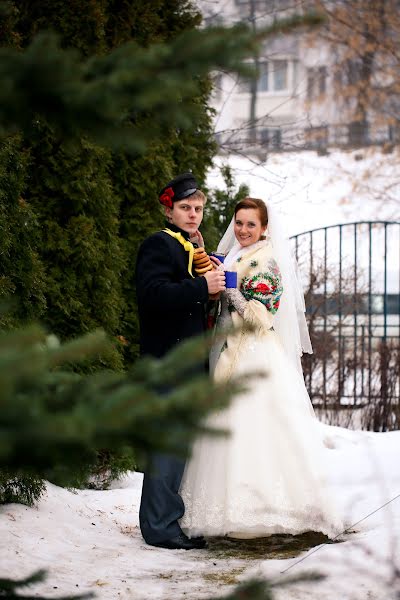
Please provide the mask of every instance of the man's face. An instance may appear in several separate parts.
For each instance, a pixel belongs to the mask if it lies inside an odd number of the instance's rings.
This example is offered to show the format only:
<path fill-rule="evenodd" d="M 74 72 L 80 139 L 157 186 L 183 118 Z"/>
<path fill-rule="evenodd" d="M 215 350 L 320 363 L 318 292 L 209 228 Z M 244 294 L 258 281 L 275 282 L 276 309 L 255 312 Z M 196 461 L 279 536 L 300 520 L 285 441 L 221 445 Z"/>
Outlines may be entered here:
<path fill-rule="evenodd" d="M 167 207 L 166 210 L 166 215 L 173 224 L 189 234 L 195 233 L 200 225 L 203 217 L 204 201 L 200 199 L 192 199 L 191 198 L 175 201 L 172 209 Z"/>

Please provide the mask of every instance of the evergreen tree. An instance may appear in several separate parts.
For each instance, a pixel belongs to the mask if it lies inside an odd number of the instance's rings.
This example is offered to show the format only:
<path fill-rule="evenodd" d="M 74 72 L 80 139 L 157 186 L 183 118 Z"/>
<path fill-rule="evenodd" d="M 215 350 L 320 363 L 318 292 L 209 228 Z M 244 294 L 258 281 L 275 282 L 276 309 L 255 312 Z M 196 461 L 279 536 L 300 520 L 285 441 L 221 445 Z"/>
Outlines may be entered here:
<path fill-rule="evenodd" d="M 38 216 L 41 226 L 41 236 L 39 247 L 41 258 L 46 267 L 46 291 L 47 309 L 41 319 L 60 339 L 69 339 L 100 326 L 112 336 L 121 335 L 119 320 L 123 303 L 121 278 L 125 268 L 125 258 L 119 234 L 119 199 L 114 192 L 110 175 L 111 167 L 110 153 L 83 139 L 69 148 L 55 142 L 51 129 L 48 125 L 37 125 L 37 133 L 29 137 L 29 146 L 32 169 L 26 195 L 28 201 Z M 123 367 L 120 353 L 116 350 L 103 357 L 104 365 L 117 370 Z"/>
<path fill-rule="evenodd" d="M 86 318 L 95 320 L 94 310 L 75 304 L 79 298 L 89 298 L 90 268 L 94 269 L 96 279 L 110 267 L 100 238 L 115 215 L 140 189 L 142 198 L 150 198 L 147 186 L 133 188 L 128 198 L 117 197 L 117 190 L 123 188 L 124 178 L 113 180 L 115 156 L 93 145 L 96 141 L 114 149 L 124 145 L 142 154 L 146 142 L 148 150 L 156 150 L 166 174 L 174 175 L 174 158 L 186 165 L 197 164 L 188 152 L 188 143 L 202 142 L 201 133 L 206 134 L 208 116 L 192 125 L 202 109 L 201 94 L 206 93 L 207 82 L 202 79 L 213 65 L 231 69 L 254 43 L 249 36 L 238 29 L 230 32 L 186 32 L 167 44 L 153 46 L 143 33 L 143 50 L 131 44 L 120 46 L 126 38 L 116 35 L 119 11 L 106 21 L 106 8 L 120 5 L 92 1 L 70 19 L 68 2 L 18 2 L 19 13 L 11 8 L 6 26 L 0 28 L 5 44 L 24 49 L 0 51 L 0 124 L 4 132 L 20 126 L 24 134 L 22 144 L 29 165 L 22 197 L 28 198 L 33 221 L 38 223 L 29 240 L 39 237 L 34 249 L 43 261 L 46 278 L 50 266 L 62 265 L 66 269 L 70 311 L 76 309 L 72 325 L 63 323 L 62 338 L 85 329 Z M 142 460 L 152 451 L 183 453 L 193 435 L 202 431 L 201 420 L 210 410 L 223 407 L 239 383 L 211 384 L 206 377 L 192 377 L 191 367 L 204 351 L 193 339 L 160 361 L 149 359 L 138 361 L 126 372 L 106 371 L 84 374 L 70 371 L 70 365 L 96 359 L 98 365 L 115 365 L 103 352 L 116 356 L 115 350 L 104 348 L 104 338 L 98 334 L 52 347 L 41 328 L 7 333 L 0 338 L 0 466 L 66 483 L 75 477 L 81 464 L 89 461 L 100 448 L 120 452 L 128 447 Z M 65 19 L 61 50 L 50 36 L 38 38 L 27 46 L 33 34 L 47 24 L 43 7 L 52 15 L 56 8 Z M 97 214 L 93 205 L 87 206 L 90 190 L 93 185 L 95 201 L 101 202 L 100 190 L 93 175 L 95 169 L 112 203 Z M 31 582 L 0 581 L 0 596 L 7 598 L 18 597 L 18 589 Z M 181 23 L 181 14 L 174 19 L 174 3 L 158 3 L 160 22 L 166 5 L 171 6 L 171 23 L 163 30 L 168 32 Z M 125 273 L 123 242 L 111 247 L 118 250 L 116 272 Z M 105 262 L 103 272 L 85 243 L 85 234 Z M 162 384 L 174 384 L 173 392 L 161 398 L 157 392 Z M 45 293 L 52 289 L 51 301 L 61 292 L 46 279 Z M 69 48 L 78 48 L 88 59 L 83 61 Z M 211 157 L 205 153 L 198 164 L 207 164 Z M 43 188 L 39 188 L 39 170 L 43 170 Z M 109 296 L 110 290 L 103 292 L 103 309 Z M 60 285 L 61 268 L 52 281 Z M 118 155 L 118 160 L 135 161 L 131 157 Z M 123 30 L 135 31 L 125 20 Z M 77 234 L 76 255 L 67 244 L 75 244 Z M 74 269 L 82 280 L 74 284 Z M 163 28 L 160 24 L 157 41 L 162 39 Z M 108 53 L 107 43 L 115 45 L 115 50 Z M 63 177 L 62 163 L 71 176 Z M 126 256 L 131 251 L 126 234 Z M 126 224 L 118 220 L 119 231 Z M 9 29 L 15 16 L 16 27 Z M 123 176 L 130 182 L 128 169 Z M 62 185 L 54 185 L 58 176 Z M 68 258 L 75 264 L 70 270 Z M 185 130 L 187 138 L 179 136 Z M 154 180 L 154 190 L 160 185 Z M 82 295 L 75 293 L 80 286 Z"/>
<path fill-rule="evenodd" d="M 161 98 L 152 109 L 140 99 L 128 101 L 122 114 L 128 138 L 135 139 L 147 137 L 150 141 L 140 153 L 117 152 L 111 153 L 76 135 L 73 143 L 65 143 L 51 117 L 63 104 L 55 96 L 46 113 L 25 129 L 24 146 L 30 157 L 28 173 L 30 179 L 24 196 L 37 215 L 40 237 L 37 248 L 46 270 L 45 294 L 48 308 L 41 316 L 44 323 L 64 340 L 101 326 L 112 335 L 127 341 L 124 348 L 128 365 L 138 355 L 138 331 L 135 295 L 135 262 L 139 244 L 152 231 L 163 226 L 163 217 L 157 200 L 159 189 L 178 172 L 191 169 L 202 183 L 216 148 L 212 138 L 211 112 L 207 104 L 210 87 L 207 71 L 188 38 L 178 36 L 198 33 L 200 42 L 205 32 L 193 31 L 200 23 L 200 15 L 187 0 L 160 0 L 146 4 L 132 0 L 123 4 L 101 0 L 67 3 L 44 0 L 35 2 L 20 0 L 13 13 L 15 38 L 20 48 L 28 48 L 36 35 L 44 30 L 57 32 L 62 48 L 76 50 L 89 61 L 89 72 L 107 74 L 114 68 L 113 84 L 121 80 L 115 74 L 116 66 L 123 67 L 121 92 L 126 81 L 126 61 L 139 56 L 135 86 L 149 87 L 150 98 Z M 158 55 L 167 71 L 165 76 L 152 69 L 148 59 Z M 115 351 L 104 366 L 122 368 L 121 356 Z M 52 95 L 56 94 L 58 83 L 62 92 L 67 84 L 59 68 Z M 163 96 L 168 102 L 176 104 L 175 114 L 164 116 Z M 164 48 L 155 44 L 176 42 L 169 57 Z M 207 44 L 221 45 L 218 33 L 214 32 Z M 35 52 L 41 56 L 49 42 L 44 40 Z M 60 61 L 48 48 L 54 70 Z M 94 96 L 94 111 L 105 101 Z M 77 56 L 68 53 L 69 70 Z M 71 123 L 65 123 L 61 134 L 71 130 Z M 129 53 L 132 42 L 137 44 L 135 54 Z M 46 71 L 37 78 L 45 84 Z M 223 61 L 231 62 L 228 52 Z M 111 56 L 116 57 L 117 65 L 113 64 Z M 182 118 L 185 110 L 190 118 Z"/>
<path fill-rule="evenodd" d="M 123 367 L 121 351 L 127 343 L 128 365 L 137 353 L 137 322 L 134 289 L 134 268 L 136 251 L 141 240 L 163 221 L 157 200 L 158 188 L 179 169 L 174 161 L 182 163 L 179 168 L 190 168 L 201 173 L 211 161 L 209 111 L 206 106 L 208 60 L 222 44 L 219 33 L 184 32 L 198 22 L 198 16 L 190 12 L 188 2 L 161 2 L 146 10 L 142 34 L 137 2 L 125 3 L 119 21 L 103 2 L 94 2 L 82 19 L 81 3 L 20 2 L 17 11 L 10 3 L 2 39 L 18 50 L 4 49 L 0 55 L 0 67 L 5 84 L 0 91 L 0 121 L 5 129 L 18 123 L 23 129 L 22 149 L 26 167 L 20 186 L 26 208 L 32 215 L 28 248 L 37 260 L 37 277 L 32 280 L 41 283 L 39 299 L 31 312 L 64 341 L 99 326 L 122 343 L 112 346 L 95 361 L 73 366 L 80 371 L 93 372 L 103 367 L 119 370 Z M 115 473 L 119 466 L 128 466 L 126 456 L 113 454 L 104 449 L 97 461 L 93 454 L 87 455 L 86 473 L 80 472 L 76 479 L 87 480 L 87 467 L 96 472 Z M 136 154 L 114 153 L 97 145 L 82 133 L 115 147 L 127 140 Z M 31 38 L 44 28 L 57 30 L 63 51 L 52 37 Z M 14 291 L 7 281 L 15 276 L 13 263 L 5 263 L 4 291 Z M 233 53 L 237 58 L 249 44 L 248 38 L 238 39 L 232 32 L 227 35 L 242 47 Z M 32 297 L 32 287 L 23 279 L 16 293 Z M 180 30 L 184 36 L 171 41 L 171 47 L 149 44 L 171 39 Z M 236 61 L 227 52 L 217 59 L 228 66 Z M 181 50 L 191 47 L 189 33 L 198 39 L 188 57 Z M 143 46 L 122 43 L 132 39 L 133 31 Z M 33 278 L 36 269 L 25 270 Z M 145 156 L 143 152 L 145 138 L 148 142 Z M 204 149 L 195 153 L 195 143 Z M 199 74 L 192 78 L 191 70 Z M 7 194 L 8 201 L 16 201 Z"/>
<path fill-rule="evenodd" d="M 193 375 L 194 366 L 205 360 L 208 345 L 204 340 L 192 339 L 178 346 L 161 360 L 150 357 L 136 361 L 132 368 L 123 373 L 105 371 L 84 375 L 67 370 L 69 364 L 93 360 L 108 350 L 110 343 L 102 332 L 96 332 L 72 341 L 58 344 L 56 336 L 47 336 L 40 327 L 0 334 L 0 468 L 10 473 L 21 472 L 47 479 L 62 485 L 75 485 L 80 476 L 85 475 L 86 465 L 95 460 L 97 451 L 106 448 L 121 455 L 127 452 L 134 455 L 138 464 L 144 465 L 150 452 L 166 452 L 185 455 L 191 439 L 204 429 L 202 421 L 206 414 L 225 405 L 233 392 L 242 388 L 241 380 L 222 383 L 211 382 L 205 374 Z M 4 493 L 0 501 L 8 501 L 7 491 L 1 480 L 0 487 Z M 38 488 L 30 497 L 29 501 L 37 499 L 43 489 Z M 160 396 L 159 389 L 167 384 L 172 390 Z"/>
<path fill-rule="evenodd" d="M 24 196 L 29 166 L 29 154 L 23 149 L 19 135 L 0 140 L 0 298 L 4 303 L 12 299 L 10 310 L 5 313 L 0 313 L 0 328 L 11 328 L 25 322 L 35 320 L 43 315 L 46 308 L 45 289 L 45 269 L 38 252 L 39 239 L 39 229 L 37 215 Z"/>
<path fill-rule="evenodd" d="M 46 488 L 45 482 L 41 477 L 34 473 L 30 473 L 26 471 L 26 466 L 24 469 L 11 471 L 6 468 L 0 469 L 0 504 L 17 503 L 32 506 L 37 502 L 44 492 Z"/>

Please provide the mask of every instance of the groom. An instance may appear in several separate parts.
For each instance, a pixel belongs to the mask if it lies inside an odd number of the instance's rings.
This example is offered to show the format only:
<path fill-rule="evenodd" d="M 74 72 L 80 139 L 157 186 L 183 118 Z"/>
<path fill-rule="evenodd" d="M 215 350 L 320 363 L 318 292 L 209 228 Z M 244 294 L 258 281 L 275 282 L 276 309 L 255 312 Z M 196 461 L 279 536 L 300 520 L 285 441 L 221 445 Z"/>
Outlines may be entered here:
<path fill-rule="evenodd" d="M 198 229 L 201 224 L 206 197 L 198 188 L 193 173 L 184 173 L 171 181 L 160 191 L 159 200 L 165 207 L 166 229 L 153 234 L 144 240 L 139 250 L 136 268 L 138 309 L 139 314 L 141 354 L 161 358 L 172 348 L 182 341 L 205 331 L 205 305 L 209 296 L 225 289 L 225 276 L 223 271 L 216 270 L 210 271 L 201 276 L 195 276 L 191 261 L 193 249 L 190 238 L 198 237 L 202 246 L 202 238 Z M 178 521 L 184 514 L 184 505 L 179 493 L 179 489 L 185 465 L 184 461 L 174 456 L 164 455 L 154 455 L 151 462 L 151 470 L 145 473 L 144 477 L 139 517 L 142 535 L 148 544 L 169 549 L 199 549 L 207 546 L 203 538 L 188 538 L 181 530 Z"/>

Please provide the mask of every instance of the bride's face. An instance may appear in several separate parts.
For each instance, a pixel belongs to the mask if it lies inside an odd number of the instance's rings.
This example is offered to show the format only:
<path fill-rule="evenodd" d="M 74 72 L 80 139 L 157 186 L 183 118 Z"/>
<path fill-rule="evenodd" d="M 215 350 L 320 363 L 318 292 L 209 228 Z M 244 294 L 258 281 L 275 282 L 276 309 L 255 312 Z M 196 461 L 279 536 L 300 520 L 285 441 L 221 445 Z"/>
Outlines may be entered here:
<path fill-rule="evenodd" d="M 239 243 L 244 247 L 248 246 L 258 241 L 265 231 L 266 227 L 262 225 L 258 210 L 251 208 L 242 208 L 236 214 L 234 225 L 234 230 L 235 236 Z"/>

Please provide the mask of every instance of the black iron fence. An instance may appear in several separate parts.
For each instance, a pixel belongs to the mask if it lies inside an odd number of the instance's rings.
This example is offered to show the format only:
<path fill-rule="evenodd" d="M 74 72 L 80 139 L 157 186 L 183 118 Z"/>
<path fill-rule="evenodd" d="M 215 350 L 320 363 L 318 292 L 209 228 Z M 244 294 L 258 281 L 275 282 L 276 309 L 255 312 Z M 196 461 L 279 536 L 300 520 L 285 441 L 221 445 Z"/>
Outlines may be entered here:
<path fill-rule="evenodd" d="M 314 355 L 304 355 L 303 362 L 306 384 L 314 406 L 331 423 L 377 430 L 400 429 L 400 387 L 399 383 L 400 361 L 400 222 L 377 221 L 371 222 L 364 221 L 324 227 L 296 235 L 292 239 L 295 252 L 305 285 L 307 315 L 314 351 Z"/>

